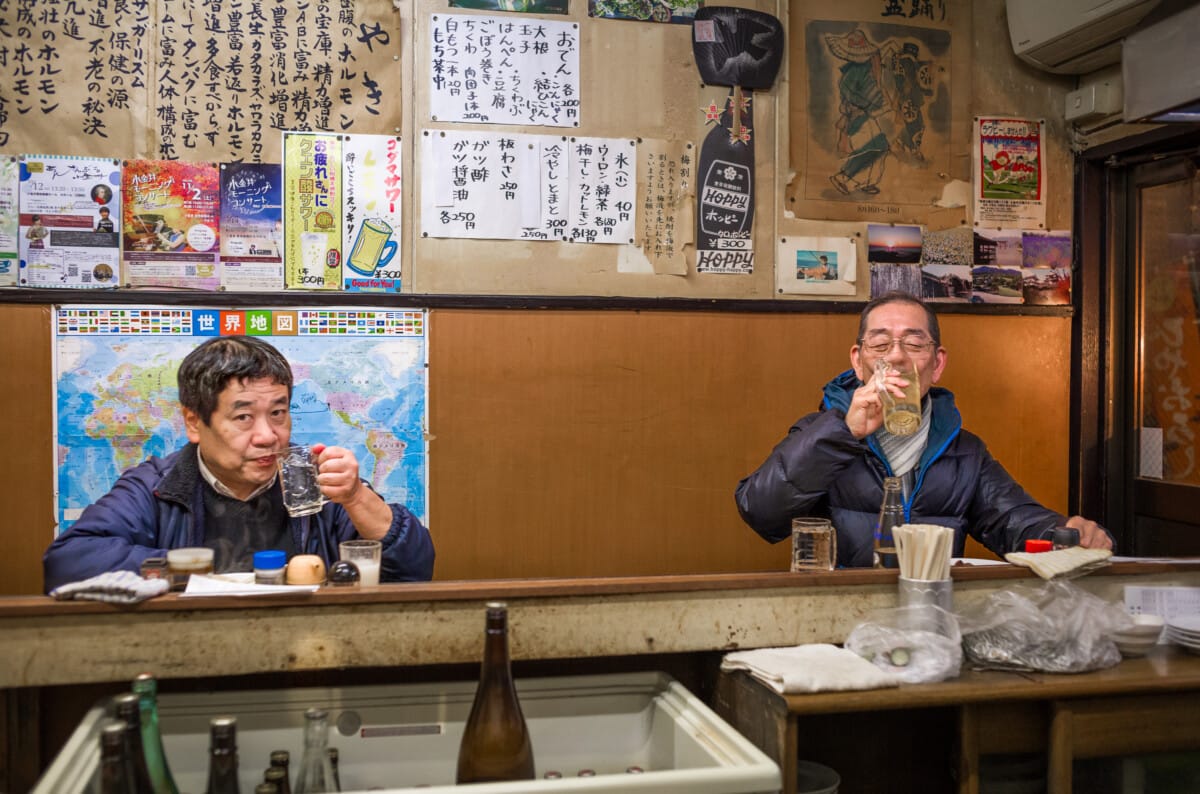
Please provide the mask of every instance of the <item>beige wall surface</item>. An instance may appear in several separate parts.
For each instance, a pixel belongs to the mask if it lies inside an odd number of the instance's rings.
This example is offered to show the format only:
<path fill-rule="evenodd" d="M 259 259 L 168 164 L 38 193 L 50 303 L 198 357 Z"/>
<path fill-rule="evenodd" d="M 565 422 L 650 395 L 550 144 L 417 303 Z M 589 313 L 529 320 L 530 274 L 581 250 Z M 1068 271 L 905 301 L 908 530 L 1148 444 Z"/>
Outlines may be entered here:
<path fill-rule="evenodd" d="M 794 420 L 816 406 L 821 384 L 844 368 L 855 321 L 854 314 L 696 311 L 459 309 L 432 312 L 430 398 L 431 526 L 438 548 L 438 579 L 778 570 L 786 563 L 786 548 L 766 545 L 739 521 L 731 498 L 736 481 L 757 466 Z M 790 70 L 786 61 L 779 82 L 761 101 L 760 202 L 756 226 L 761 266 L 752 277 L 618 275 L 613 250 L 582 251 L 569 245 L 419 240 L 406 209 L 406 279 L 419 289 L 439 292 L 771 297 L 773 238 L 826 220 L 789 218 L 782 196 L 793 176 L 786 145 Z M 951 360 L 943 383 L 955 390 L 968 427 L 985 438 L 996 456 L 1035 496 L 1059 511 L 1067 508 L 1069 316 L 977 315 L 966 307 L 945 314 L 942 325 Z M 5 380 L 0 393 L 0 462 L 8 485 L 0 538 L 8 552 L 0 560 L 0 593 L 40 592 L 40 554 L 53 535 L 53 485 L 51 344 L 48 307 L 0 304 Z M 596 106 L 580 134 L 691 137 L 699 134 L 696 103 L 714 92 L 695 81 L 686 27 L 586 19 L 583 2 L 572 1 L 570 18 L 585 27 L 586 100 Z M 1070 167 L 1064 126 L 1057 115 L 1069 82 L 1020 65 L 1008 48 L 1002 0 L 946 2 L 947 14 L 969 14 L 971 35 L 969 112 L 1045 117 L 1048 124 L 1049 226 L 1063 229 L 1070 221 Z M 432 0 L 399 3 L 400 50 L 404 53 L 403 118 L 406 147 L 427 123 L 414 70 Z M 417 172 L 409 149 L 405 206 L 411 208 Z M 784 17 L 801 4 L 760 5 Z M 112 142 L 120 157 L 133 154 L 132 143 Z M 869 296 L 865 276 L 858 284 L 858 301 Z"/>
<path fill-rule="evenodd" d="M 693 55 L 690 26 L 589 18 L 585 0 L 572 0 L 568 14 L 543 17 L 579 26 L 581 123 L 574 128 L 436 122 L 430 113 L 431 19 L 435 14 L 492 15 L 504 13 L 448 8 L 443 0 L 356 3 L 354 25 L 329 23 L 334 55 L 309 45 L 321 38 L 314 20 L 293 8 L 275 24 L 274 13 L 250 36 L 248 19 L 241 35 L 207 31 L 204 0 L 155 0 L 140 12 L 112 10 L 96 17 L 73 11 L 76 26 L 102 19 L 135 33 L 127 51 L 104 52 L 105 68 L 91 67 L 86 47 L 58 30 L 71 16 L 20 18 L 15 5 L 0 14 L 27 39 L 48 35 L 58 71 L 49 82 L 54 94 L 22 94 L 22 81 L 0 82 L 0 139 L 0 152 L 135 157 L 165 156 L 193 160 L 279 160 L 279 129 L 325 126 L 337 132 L 402 135 L 404 179 L 401 257 L 406 291 L 422 293 L 792 299 L 775 291 L 776 241 L 790 235 L 819 233 L 823 220 L 887 223 L 926 223 L 931 231 L 970 223 L 971 118 L 981 113 L 1047 119 L 1047 225 L 1059 229 L 1069 226 L 1071 199 L 1069 143 L 1062 107 L 1073 78 L 1034 71 L 1011 54 L 1002 0 L 954 0 L 926 5 L 929 13 L 896 18 L 877 0 L 827 0 L 805 3 L 758 0 L 733 4 L 776 15 L 785 27 L 787 52 L 772 88 L 754 92 L 755 270 L 750 275 L 653 274 L 635 246 L 428 238 L 420 220 L 421 136 L 441 129 L 692 142 L 698 148 L 709 130 L 704 108 L 725 103 L 730 88 L 703 84 Z M 834 30 L 890 31 L 896 45 L 916 43 L 941 90 L 920 110 L 928 116 L 928 143 L 920 157 L 891 155 L 880 195 L 843 195 L 807 184 L 808 168 L 828 166 L 829 131 L 809 118 L 810 93 L 834 91 L 832 85 L 809 86 L 805 34 L 811 24 Z M 211 101 L 207 80 L 182 54 L 190 44 L 213 50 L 224 83 Z M 249 72 L 234 80 L 233 60 L 252 61 L 246 42 L 263 44 L 271 56 L 252 63 L 266 72 L 257 88 L 267 101 L 255 104 Z M 858 299 L 869 292 L 864 233 L 859 242 Z M 951 42 L 943 52 L 919 48 L 924 36 Z M 141 82 L 112 65 L 131 61 L 140 64 Z M 379 96 L 362 87 L 368 74 L 378 84 Z M 344 44 L 354 61 L 341 65 L 337 53 Z M 229 29 L 231 11 L 223 7 L 217 21 Z M 359 30 L 378 30 L 368 49 Z M 509 13 L 514 21 L 543 18 Z"/>

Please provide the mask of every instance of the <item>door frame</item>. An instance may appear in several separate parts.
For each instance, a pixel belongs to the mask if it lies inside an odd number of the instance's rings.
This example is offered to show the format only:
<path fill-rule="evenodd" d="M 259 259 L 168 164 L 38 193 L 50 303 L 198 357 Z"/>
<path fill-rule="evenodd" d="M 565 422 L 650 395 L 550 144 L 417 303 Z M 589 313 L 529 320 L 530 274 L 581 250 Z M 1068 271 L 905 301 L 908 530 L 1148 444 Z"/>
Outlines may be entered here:
<path fill-rule="evenodd" d="M 1132 207 L 1127 204 L 1137 167 L 1174 155 L 1200 154 L 1200 125 L 1165 125 L 1076 155 L 1074 181 L 1074 241 L 1076 266 L 1072 281 L 1071 432 L 1068 499 L 1071 511 L 1099 521 L 1114 534 L 1118 554 L 1135 554 L 1143 546 L 1133 532 L 1133 501 L 1124 485 L 1126 473 L 1136 460 L 1131 444 L 1135 436 L 1130 413 L 1135 405 L 1134 378 L 1126 376 L 1134 362 L 1124 333 L 1139 304 L 1134 268 L 1136 240 L 1128 221 Z M 1153 498 L 1158 483 L 1150 483 L 1142 498 Z M 1200 516 L 1200 506 L 1189 515 Z"/>

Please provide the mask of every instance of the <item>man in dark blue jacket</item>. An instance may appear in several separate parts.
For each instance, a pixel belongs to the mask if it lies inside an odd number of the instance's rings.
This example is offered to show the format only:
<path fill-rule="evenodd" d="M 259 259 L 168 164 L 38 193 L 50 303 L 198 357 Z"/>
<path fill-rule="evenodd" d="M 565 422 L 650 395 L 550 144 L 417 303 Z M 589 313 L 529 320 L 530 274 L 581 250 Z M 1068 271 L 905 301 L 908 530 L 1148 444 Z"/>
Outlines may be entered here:
<path fill-rule="evenodd" d="M 110 492 L 85 509 L 76 523 L 52 542 L 44 557 L 44 585 L 47 592 L 58 586 L 109 571 L 138 571 L 145 558 L 163 556 L 168 549 L 199 546 L 213 548 L 215 571 L 250 571 L 254 551 L 278 548 L 289 554 L 317 554 L 329 565 L 338 559 L 338 542 L 358 537 L 382 541 L 381 581 L 430 580 L 435 552 L 428 531 L 405 506 L 388 504 L 359 477 L 357 460 L 348 448 L 315 446 L 319 486 L 327 501 L 318 513 L 296 518 L 288 517 L 277 482 L 278 456 L 289 444 L 291 429 L 290 403 L 293 379 L 289 363 L 273 346 L 255 337 L 231 336 L 209 339 L 186 356 L 178 372 L 179 399 L 190 444 L 166 458 L 152 458 L 122 474 Z"/>
<path fill-rule="evenodd" d="M 964 429 L 951 392 L 935 386 L 947 362 L 936 316 L 923 302 L 905 293 L 890 293 L 870 302 L 861 315 L 858 338 L 850 351 L 851 368 L 826 384 L 821 410 L 800 419 L 757 470 L 738 484 L 735 497 L 741 517 L 760 535 L 773 543 L 790 537 L 793 517 L 813 516 L 830 517 L 837 532 L 839 566 L 870 566 L 873 562 L 874 528 L 881 502 L 883 479 L 893 475 L 902 478 L 907 521 L 948 526 L 955 530 L 954 554 L 961 557 L 968 532 L 997 555 L 1023 549 L 1026 538 L 1049 538 L 1056 525 L 1078 528 L 1082 546 L 1112 548 L 1111 536 L 1096 523 L 1079 516 L 1067 518 L 1038 504 L 996 461 L 979 438 Z M 916 434 L 896 437 L 883 428 L 883 402 L 874 376 L 876 361 L 886 359 L 893 367 L 885 379 L 886 389 L 899 398 L 908 382 L 897 373 L 915 364 L 920 384 L 923 418 Z"/>

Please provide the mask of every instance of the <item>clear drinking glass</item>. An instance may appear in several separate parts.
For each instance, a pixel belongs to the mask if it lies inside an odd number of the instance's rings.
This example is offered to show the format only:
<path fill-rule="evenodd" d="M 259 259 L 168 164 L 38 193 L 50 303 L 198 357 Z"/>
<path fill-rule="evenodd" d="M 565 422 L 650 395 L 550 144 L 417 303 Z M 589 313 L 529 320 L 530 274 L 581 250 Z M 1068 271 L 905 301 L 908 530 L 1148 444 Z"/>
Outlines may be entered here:
<path fill-rule="evenodd" d="M 919 428 L 922 416 L 919 378 L 915 363 L 907 363 L 899 369 L 883 358 L 876 361 L 876 381 L 883 405 L 884 419 L 884 427 L 890 434 L 902 436 L 914 434 Z M 884 378 L 891 373 L 903 378 L 909 383 L 903 389 L 905 395 L 901 398 L 897 397 L 884 386 Z"/>
<path fill-rule="evenodd" d="M 381 541 L 361 539 L 344 541 L 339 544 L 340 559 L 353 562 L 360 572 L 360 586 L 374 586 L 379 584 L 381 560 Z"/>
<path fill-rule="evenodd" d="M 793 518 L 792 525 L 792 555 L 791 572 L 808 571 L 833 570 L 836 566 L 836 534 L 829 518 Z"/>
<path fill-rule="evenodd" d="M 318 512 L 327 501 L 321 491 L 317 480 L 318 470 L 315 457 L 308 446 L 288 446 L 279 456 L 278 460 L 284 505 L 289 515 L 293 517 L 305 516 Z"/>

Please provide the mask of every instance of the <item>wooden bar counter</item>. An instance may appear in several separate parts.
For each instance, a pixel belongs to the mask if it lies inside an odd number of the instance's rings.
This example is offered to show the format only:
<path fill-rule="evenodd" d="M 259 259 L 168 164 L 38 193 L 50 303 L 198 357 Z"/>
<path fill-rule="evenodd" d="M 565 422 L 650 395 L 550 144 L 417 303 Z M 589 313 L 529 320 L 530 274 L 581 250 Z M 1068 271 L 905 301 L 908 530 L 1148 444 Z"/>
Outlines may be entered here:
<path fill-rule="evenodd" d="M 508 601 L 513 659 L 558 659 L 728 650 L 819 642 L 839 643 L 870 610 L 895 606 L 897 572 L 866 569 L 804 574 L 779 573 L 627 578 L 440 582 L 355 589 L 324 588 L 315 593 L 292 596 L 192 598 L 171 594 L 130 607 L 87 602 L 58 602 L 45 597 L 0 597 L 0 689 L 127 680 L 148 669 L 163 679 L 344 668 L 451 664 L 478 661 L 484 601 Z M 1077 582 L 1107 600 L 1122 601 L 1125 584 L 1200 586 L 1200 562 L 1164 565 L 1120 562 Z M 962 567 L 953 569 L 955 607 L 960 610 L 1019 579 L 1033 579 L 1028 571 L 1010 566 Z"/>
<path fill-rule="evenodd" d="M 503 600 L 509 603 L 511 650 L 516 663 L 561 659 L 563 666 L 589 659 L 590 671 L 604 670 L 605 659 L 634 659 L 646 670 L 668 659 L 699 657 L 710 667 L 722 651 L 817 642 L 839 643 L 871 610 L 896 606 L 897 572 L 865 569 L 803 574 L 777 573 L 557 580 L 455 581 L 355 589 L 330 588 L 295 596 L 185 598 L 174 593 L 129 607 L 89 602 L 58 602 L 42 596 L 0 597 L 0 694 L 6 715 L 0 735 L 6 750 L 0 771 L 0 791 L 20 790 L 54 756 L 60 736 L 28 729 L 28 721 L 77 721 L 80 714 L 50 714 L 42 691 L 92 693 L 97 687 L 125 685 L 141 672 L 153 672 L 170 688 L 169 683 L 260 676 L 306 674 L 310 684 L 326 673 L 387 668 L 395 680 L 405 680 L 405 669 L 463 665 L 479 661 L 484 601 Z M 1116 563 L 1077 582 L 1107 600 L 1122 601 L 1125 584 L 1200 586 L 1200 560 L 1167 564 Z M 1035 580 L 1027 570 L 1006 566 L 964 566 L 953 569 L 955 606 L 960 610 L 1019 580 Z"/>

